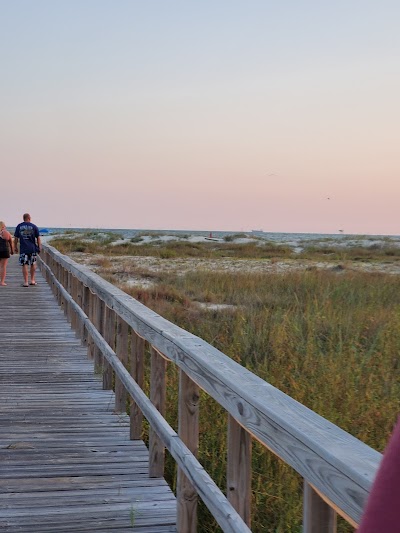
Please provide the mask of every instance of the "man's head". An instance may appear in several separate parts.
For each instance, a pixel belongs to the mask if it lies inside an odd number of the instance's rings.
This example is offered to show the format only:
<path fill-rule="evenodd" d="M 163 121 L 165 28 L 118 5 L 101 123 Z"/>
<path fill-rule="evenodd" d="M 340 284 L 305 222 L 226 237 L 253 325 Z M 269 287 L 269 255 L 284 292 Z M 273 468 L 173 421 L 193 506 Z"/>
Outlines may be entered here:
<path fill-rule="evenodd" d="M 26 222 L 30 222 L 31 218 L 31 217 L 29 213 L 25 213 L 23 216 L 23 221 Z"/>

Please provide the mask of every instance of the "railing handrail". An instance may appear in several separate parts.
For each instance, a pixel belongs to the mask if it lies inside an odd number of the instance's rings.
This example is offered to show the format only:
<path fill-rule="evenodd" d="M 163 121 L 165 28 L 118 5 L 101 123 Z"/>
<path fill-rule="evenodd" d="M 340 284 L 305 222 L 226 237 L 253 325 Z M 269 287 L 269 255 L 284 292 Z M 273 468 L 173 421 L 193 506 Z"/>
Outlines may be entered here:
<path fill-rule="evenodd" d="M 255 438 L 296 470 L 318 493 L 331 506 L 353 524 L 359 523 L 364 504 L 381 457 L 379 453 L 324 418 L 277 389 L 243 367 L 203 340 L 173 324 L 131 297 L 84 266 L 78 264 L 49 245 L 44 245 L 44 251 L 101 299 L 107 307 L 114 310 L 140 336 L 148 341 L 154 348 L 173 362 L 204 390 L 226 409 L 231 416 Z"/>

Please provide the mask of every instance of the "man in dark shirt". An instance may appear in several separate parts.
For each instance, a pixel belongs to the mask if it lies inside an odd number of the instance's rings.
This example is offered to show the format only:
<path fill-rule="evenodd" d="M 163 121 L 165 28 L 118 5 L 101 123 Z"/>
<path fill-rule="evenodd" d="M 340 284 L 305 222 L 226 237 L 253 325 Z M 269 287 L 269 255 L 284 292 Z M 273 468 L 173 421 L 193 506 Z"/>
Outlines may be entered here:
<path fill-rule="evenodd" d="M 19 261 L 22 267 L 23 277 L 24 281 L 23 286 L 28 288 L 29 268 L 30 266 L 30 276 L 31 278 L 30 285 L 36 285 L 35 276 L 37 253 L 40 253 L 41 242 L 38 228 L 35 224 L 31 223 L 31 218 L 30 214 L 26 213 L 23 216 L 23 222 L 17 225 L 14 235 L 15 250 L 17 253 L 18 239 L 20 243 L 19 256 Z"/>

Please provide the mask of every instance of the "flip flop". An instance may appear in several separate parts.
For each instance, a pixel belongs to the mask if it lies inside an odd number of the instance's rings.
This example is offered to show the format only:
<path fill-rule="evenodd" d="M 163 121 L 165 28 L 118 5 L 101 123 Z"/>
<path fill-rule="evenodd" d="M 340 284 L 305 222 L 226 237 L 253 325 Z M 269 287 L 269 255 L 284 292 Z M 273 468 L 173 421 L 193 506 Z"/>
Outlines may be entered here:
<path fill-rule="evenodd" d="M 32 282 L 28 285 L 35 286 L 38 284 L 36 282 L 32 283 Z"/>
<path fill-rule="evenodd" d="M 29 287 L 29 285 L 27 284 L 23 284 L 20 286 L 25 287 Z"/>

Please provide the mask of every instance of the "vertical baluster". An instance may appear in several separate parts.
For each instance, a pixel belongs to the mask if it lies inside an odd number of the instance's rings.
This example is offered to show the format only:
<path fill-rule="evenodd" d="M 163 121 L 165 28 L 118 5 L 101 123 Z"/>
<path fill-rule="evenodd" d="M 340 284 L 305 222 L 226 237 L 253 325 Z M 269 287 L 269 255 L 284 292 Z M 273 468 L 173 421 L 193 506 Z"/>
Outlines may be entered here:
<path fill-rule="evenodd" d="M 90 294 L 90 291 L 88 287 L 82 284 L 82 309 L 86 316 L 89 316 Z M 82 335 L 82 342 L 85 346 L 89 344 L 89 338 L 90 336 L 85 326 L 83 326 Z"/>
<path fill-rule="evenodd" d="M 150 399 L 154 406 L 156 407 L 163 417 L 165 417 L 166 403 L 166 360 L 151 346 L 151 368 L 150 391 Z M 164 473 L 165 453 L 165 449 L 161 440 L 150 426 L 149 439 L 149 477 L 163 477 Z"/>
<path fill-rule="evenodd" d="M 71 286 L 71 296 L 74 302 L 76 302 L 77 298 L 77 281 L 76 277 L 71 274 L 71 280 L 70 278 Z M 78 316 L 76 312 L 72 309 L 71 314 L 71 326 L 73 330 L 77 333 L 78 327 Z"/>
<path fill-rule="evenodd" d="M 252 449 L 251 436 L 232 416 L 228 415 L 228 454 L 227 477 L 227 494 L 228 500 L 239 514 L 247 525 L 250 527 L 251 517 L 251 461 Z"/>
<path fill-rule="evenodd" d="M 66 273 L 66 289 L 69 295 L 71 295 L 72 273 L 68 271 Z M 68 301 L 67 303 L 67 318 L 70 323 L 72 323 L 72 307 Z"/>
<path fill-rule="evenodd" d="M 115 313 L 111 308 L 105 307 L 104 330 L 104 337 L 107 343 L 114 352 L 115 350 Z M 111 366 L 106 359 L 104 359 L 103 382 L 103 390 L 111 390 L 113 383 L 113 371 Z"/>
<path fill-rule="evenodd" d="M 89 289 L 87 296 L 88 296 L 87 303 L 87 315 L 89 319 L 89 320 L 93 325 L 93 320 L 95 309 L 95 296 Z M 90 359 L 94 359 L 94 343 L 92 338 L 89 334 L 88 336 L 88 340 L 87 345 L 88 351 L 87 351 L 89 360 Z"/>
<path fill-rule="evenodd" d="M 117 324 L 116 347 L 116 353 L 121 362 L 127 367 L 128 357 L 128 324 L 119 316 L 117 316 Z M 127 400 L 127 393 L 123 384 L 119 378 L 115 375 L 115 412 L 126 412 Z"/>
<path fill-rule="evenodd" d="M 199 387 L 193 380 L 188 377 L 186 373 L 180 370 L 179 391 L 179 436 L 193 454 L 197 457 L 198 452 L 199 434 Z M 195 533 L 197 530 L 197 506 L 198 500 L 196 491 L 181 469 L 178 467 L 177 488 L 177 528 L 180 533 Z"/>
<path fill-rule="evenodd" d="M 65 288 L 65 274 L 66 272 L 63 266 L 61 264 L 60 267 L 60 278 L 59 280 L 62 287 Z M 61 307 L 64 313 L 65 316 L 67 312 L 66 307 L 66 301 L 63 295 L 61 293 Z"/>
<path fill-rule="evenodd" d="M 96 295 L 95 296 L 96 304 L 95 308 L 94 323 L 95 327 L 100 334 L 104 337 L 104 313 L 105 305 L 103 301 Z M 94 360 L 94 367 L 96 373 L 101 373 L 103 370 L 103 357 L 101 352 L 99 348 L 95 345 Z"/>
<path fill-rule="evenodd" d="M 141 389 L 143 389 L 144 377 L 144 360 L 145 340 L 138 335 L 133 330 L 131 333 L 131 350 L 130 371 L 131 375 Z M 141 411 L 134 400 L 131 397 L 130 412 L 130 440 L 140 440 L 142 437 L 142 430 L 143 416 Z"/>
<path fill-rule="evenodd" d="M 82 310 L 83 308 L 83 284 L 77 277 L 76 280 L 76 301 L 78 305 Z M 84 324 L 81 318 L 78 318 L 77 330 L 77 334 L 78 338 L 80 338 L 83 343 L 84 339 Z"/>
<path fill-rule="evenodd" d="M 303 533 L 336 533 L 337 525 L 337 514 L 319 495 L 310 484 L 304 481 L 303 510 Z"/>
<path fill-rule="evenodd" d="M 52 271 L 55 273 L 55 274 L 57 281 L 62 284 L 62 268 L 60 264 L 60 263 L 55 262 L 55 270 Z M 57 290 L 57 298 L 58 304 L 61 308 L 62 306 L 62 295 L 60 290 L 58 288 Z"/>

